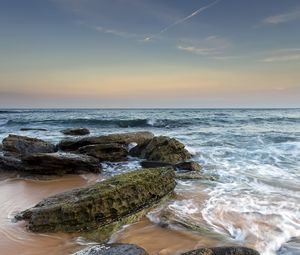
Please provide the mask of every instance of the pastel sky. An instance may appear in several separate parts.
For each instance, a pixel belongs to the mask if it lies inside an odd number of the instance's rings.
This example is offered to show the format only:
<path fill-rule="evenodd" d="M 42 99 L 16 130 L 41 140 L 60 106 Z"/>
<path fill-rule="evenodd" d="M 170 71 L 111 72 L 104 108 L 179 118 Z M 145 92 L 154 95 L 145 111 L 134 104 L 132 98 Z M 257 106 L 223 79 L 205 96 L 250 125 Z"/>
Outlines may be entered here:
<path fill-rule="evenodd" d="M 0 0 L 0 107 L 193 107 L 300 107 L 300 1 L 296 0 Z"/>

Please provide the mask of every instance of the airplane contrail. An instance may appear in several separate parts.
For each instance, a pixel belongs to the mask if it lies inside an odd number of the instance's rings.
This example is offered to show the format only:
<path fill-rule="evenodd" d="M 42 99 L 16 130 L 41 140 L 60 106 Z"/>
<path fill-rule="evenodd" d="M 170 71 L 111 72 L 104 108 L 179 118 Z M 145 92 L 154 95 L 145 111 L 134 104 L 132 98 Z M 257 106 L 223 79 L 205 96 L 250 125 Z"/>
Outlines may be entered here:
<path fill-rule="evenodd" d="M 221 1 L 222 0 L 217 0 L 213 2 L 212 3 L 202 7 L 198 9 L 189 15 L 183 18 L 176 21 L 170 25 L 164 28 L 156 34 L 145 38 L 143 41 L 148 41 L 157 36 L 164 33 L 170 29 L 171 28 L 188 20 L 193 17 L 197 15 Z"/>

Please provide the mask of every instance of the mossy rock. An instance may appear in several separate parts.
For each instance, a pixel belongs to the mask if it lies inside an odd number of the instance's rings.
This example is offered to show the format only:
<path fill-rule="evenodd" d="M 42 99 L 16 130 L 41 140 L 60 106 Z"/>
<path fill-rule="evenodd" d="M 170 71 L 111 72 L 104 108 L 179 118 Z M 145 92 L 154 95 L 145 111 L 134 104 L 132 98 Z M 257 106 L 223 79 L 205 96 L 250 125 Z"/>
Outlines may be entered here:
<path fill-rule="evenodd" d="M 175 164 L 180 161 L 185 161 L 190 159 L 191 155 L 185 148 L 184 144 L 183 144 L 174 138 L 172 138 L 165 136 L 157 136 L 152 139 L 134 147 L 129 153 L 133 156 L 140 157 L 152 161 L 157 161 L 166 162 L 171 164 Z"/>
<path fill-rule="evenodd" d="M 16 216 L 16 220 L 24 220 L 28 222 L 27 226 L 31 231 L 38 232 L 72 232 L 101 233 L 107 236 L 120 227 L 123 223 L 127 224 L 135 220 L 136 215 L 140 213 L 140 217 L 149 209 L 161 201 L 172 193 L 176 184 L 175 179 L 174 171 L 163 168 L 138 170 L 113 177 L 105 181 L 98 183 L 86 188 L 77 189 L 50 197 L 40 202 L 34 207 L 22 212 Z M 97 239 L 104 238 L 102 237 L 93 236 Z"/>
<path fill-rule="evenodd" d="M 78 151 L 79 153 L 88 155 L 96 158 L 102 162 L 103 161 L 117 162 L 122 161 L 127 161 L 128 152 L 125 146 L 121 144 L 115 143 L 112 143 L 108 144 L 101 144 L 89 145 L 82 147 L 80 147 Z"/>

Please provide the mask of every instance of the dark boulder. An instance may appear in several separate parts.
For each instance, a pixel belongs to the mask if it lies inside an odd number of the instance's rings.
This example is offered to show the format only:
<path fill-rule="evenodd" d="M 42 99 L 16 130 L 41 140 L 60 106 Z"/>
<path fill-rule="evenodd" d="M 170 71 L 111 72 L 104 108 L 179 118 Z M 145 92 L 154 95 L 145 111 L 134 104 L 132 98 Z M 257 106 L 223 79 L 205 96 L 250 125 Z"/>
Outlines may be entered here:
<path fill-rule="evenodd" d="M 121 144 L 115 143 L 111 143 L 109 144 L 103 144 L 89 145 L 82 147 L 79 148 L 79 153 L 85 154 L 97 158 L 101 161 L 107 161 L 114 162 L 123 161 L 127 160 L 128 152 L 125 146 Z"/>
<path fill-rule="evenodd" d="M 42 201 L 32 208 L 22 212 L 16 216 L 16 220 L 24 220 L 28 221 L 28 228 L 35 232 L 83 232 L 83 236 L 89 231 L 87 238 L 94 240 L 105 240 L 115 231 L 119 229 L 122 225 L 131 223 L 139 219 L 152 207 L 158 204 L 168 197 L 172 194 L 176 184 L 173 171 L 169 169 L 161 168 L 137 170 L 131 172 L 115 176 L 109 179 L 86 188 L 77 189 L 50 197 Z"/>
<path fill-rule="evenodd" d="M 256 251 L 252 249 L 245 247 L 217 247 L 213 248 L 203 248 L 199 249 L 184 253 L 181 255 L 258 255 L 260 254 Z"/>
<path fill-rule="evenodd" d="M 84 249 L 73 254 L 74 255 L 148 255 L 148 253 L 142 248 L 136 245 L 130 244 L 100 244 L 102 245 L 97 245 L 90 247 Z"/>
<path fill-rule="evenodd" d="M 98 160 L 92 157 L 85 155 L 74 154 L 68 153 L 38 153 L 25 156 L 22 159 L 23 168 L 22 170 L 26 172 L 31 174 L 50 175 L 54 175 L 73 174 L 90 172 L 99 173 L 101 169 L 100 164 Z"/>
<path fill-rule="evenodd" d="M 155 136 L 150 132 L 133 132 L 131 133 L 112 134 L 108 135 L 96 136 L 85 137 L 80 139 L 68 139 L 61 141 L 58 145 L 58 146 L 61 150 L 68 151 L 75 151 L 84 146 L 98 144 L 105 144 L 116 143 L 128 146 L 131 143 L 135 143 L 140 144 L 153 138 Z"/>
<path fill-rule="evenodd" d="M 175 163 L 175 168 L 179 170 L 194 171 L 201 171 L 202 168 L 199 163 L 198 163 L 194 161 L 182 161 L 184 162 L 180 162 L 176 164 Z"/>
<path fill-rule="evenodd" d="M 50 143 L 39 139 L 16 135 L 10 135 L 4 139 L 3 140 L 3 151 L 8 154 L 19 155 L 26 155 L 34 153 L 51 153 L 56 151 L 56 146 Z"/>
<path fill-rule="evenodd" d="M 69 129 L 65 129 L 61 131 L 63 134 L 68 135 L 77 136 L 81 136 L 90 134 L 90 133 L 89 129 L 85 128 L 67 128 Z"/>
<path fill-rule="evenodd" d="M 171 164 L 175 164 L 180 161 L 188 160 L 191 158 L 191 154 L 186 150 L 184 145 L 176 139 L 164 136 L 158 136 L 139 145 L 130 150 L 130 155 L 143 158 L 148 160 L 155 161 L 159 161 L 166 162 Z"/>

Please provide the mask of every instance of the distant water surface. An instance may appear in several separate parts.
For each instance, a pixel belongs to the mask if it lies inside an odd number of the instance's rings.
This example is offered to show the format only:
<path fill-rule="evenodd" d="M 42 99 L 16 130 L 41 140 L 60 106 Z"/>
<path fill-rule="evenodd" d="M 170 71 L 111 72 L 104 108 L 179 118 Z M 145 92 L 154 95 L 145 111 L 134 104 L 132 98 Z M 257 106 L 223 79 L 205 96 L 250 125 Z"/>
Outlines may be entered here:
<path fill-rule="evenodd" d="M 166 135 L 174 137 L 186 144 L 188 149 L 204 167 L 204 173 L 214 175 L 219 178 L 214 182 L 180 181 L 176 189 L 177 198 L 167 204 L 160 210 L 149 214 L 148 218 L 153 222 L 158 223 L 166 214 L 174 224 L 174 228 L 180 225 L 181 229 L 185 233 L 190 230 L 177 223 L 188 222 L 194 226 L 204 226 L 212 233 L 222 237 L 228 245 L 232 243 L 254 247 L 264 255 L 283 254 L 300 254 L 299 244 L 300 230 L 300 109 L 137 109 L 118 109 L 110 110 L 88 109 L 29 109 L 25 110 L 15 109 L 2 109 L 0 113 L 0 140 L 11 133 L 41 138 L 56 143 L 65 137 L 59 130 L 71 127 L 88 127 L 91 131 L 91 135 L 146 130 L 151 131 L 157 135 Z M 140 233 L 136 228 L 145 228 L 145 223 L 126 229 L 115 239 L 126 240 L 131 230 L 130 241 L 135 239 L 134 233 Z M 115 168 L 122 171 L 139 166 L 138 162 L 133 161 L 128 164 L 106 166 L 106 173 L 113 173 Z M 48 131 L 20 131 L 20 128 L 42 128 Z M 185 243 L 201 246 L 201 242 L 195 237 L 192 242 L 188 241 Z M 2 217 L 9 210 L 0 209 Z M 170 252 L 165 254 L 174 254 L 171 247 Z M 139 240 L 138 244 L 143 245 L 143 241 Z"/>

